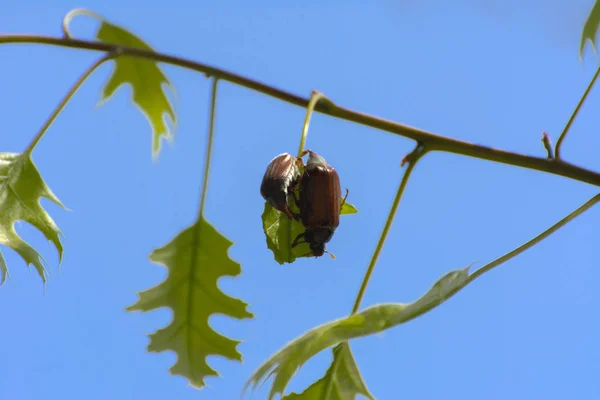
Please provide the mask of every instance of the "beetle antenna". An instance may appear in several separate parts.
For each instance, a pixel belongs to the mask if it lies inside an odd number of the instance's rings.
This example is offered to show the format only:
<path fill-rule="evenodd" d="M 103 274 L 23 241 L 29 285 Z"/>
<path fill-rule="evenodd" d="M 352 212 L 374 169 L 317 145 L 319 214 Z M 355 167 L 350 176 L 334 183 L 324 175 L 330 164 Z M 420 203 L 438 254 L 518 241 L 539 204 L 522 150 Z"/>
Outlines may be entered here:
<path fill-rule="evenodd" d="M 305 233 L 301 233 L 296 237 L 291 246 L 292 248 L 297 246 L 299 244 L 304 243 L 308 243 L 306 240 Z M 303 238 L 305 240 L 301 241 L 299 240 Z"/>
<path fill-rule="evenodd" d="M 332 259 L 335 259 L 336 257 L 334 254 L 326 250 L 324 250 L 324 252 L 330 255 Z"/>
<path fill-rule="evenodd" d="M 290 247 L 295 247 L 300 244 L 307 243 L 309 242 L 306 241 L 300 241 L 292 243 L 292 246 Z"/>

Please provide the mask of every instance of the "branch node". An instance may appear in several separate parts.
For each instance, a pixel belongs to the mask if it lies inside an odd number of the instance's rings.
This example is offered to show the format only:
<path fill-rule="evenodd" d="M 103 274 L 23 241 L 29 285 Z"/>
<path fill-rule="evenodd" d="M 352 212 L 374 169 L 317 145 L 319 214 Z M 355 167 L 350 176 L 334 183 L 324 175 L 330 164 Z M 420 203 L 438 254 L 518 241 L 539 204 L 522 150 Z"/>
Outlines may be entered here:
<path fill-rule="evenodd" d="M 554 159 L 554 153 L 552 143 L 550 138 L 547 132 L 542 132 L 542 137 L 541 141 L 543 145 L 546 150 L 548 159 Z"/>
<path fill-rule="evenodd" d="M 404 156 L 401 162 L 401 167 L 404 167 L 405 164 L 413 164 L 426 153 L 426 149 L 425 145 L 419 142 L 418 142 L 416 146 L 411 152 Z"/>

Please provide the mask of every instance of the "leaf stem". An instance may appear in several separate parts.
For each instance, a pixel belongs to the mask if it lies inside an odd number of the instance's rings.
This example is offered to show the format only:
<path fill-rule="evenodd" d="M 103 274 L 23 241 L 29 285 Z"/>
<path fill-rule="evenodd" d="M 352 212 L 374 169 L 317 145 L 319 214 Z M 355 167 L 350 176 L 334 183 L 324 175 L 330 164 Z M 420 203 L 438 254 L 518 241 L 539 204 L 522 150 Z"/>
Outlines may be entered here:
<path fill-rule="evenodd" d="M 100 21 L 106 21 L 103 17 L 93 11 L 81 8 L 77 8 L 79 9 L 74 9 L 68 12 L 63 19 L 62 24 L 62 28 L 63 34 L 65 38 L 73 38 L 69 29 L 69 25 L 72 19 L 80 15 L 86 15 L 99 20 Z"/>
<path fill-rule="evenodd" d="M 114 57 L 112 53 L 105 55 L 97 60 L 84 71 L 52 112 L 38 132 L 29 144 L 23 153 L 26 154 L 30 154 L 48 129 L 72 97 L 91 74 L 97 68 L 103 63 Z"/>
<path fill-rule="evenodd" d="M 198 214 L 198 218 L 202 218 L 203 214 L 209 177 L 210 165 L 212 154 L 212 150 L 214 135 L 215 112 L 216 108 L 217 90 L 219 78 L 215 77 L 212 81 L 211 97 L 210 110 L 209 123 L 207 143 L 205 155 L 205 162 L 203 174 L 203 180 L 201 197 Z"/>
<path fill-rule="evenodd" d="M 320 100 L 326 98 L 320 91 L 313 90 L 309 101 L 306 109 L 306 113 L 302 131 L 302 133 L 298 153 L 298 157 L 300 157 L 305 148 L 306 140 L 309 128 L 311 118 L 316 105 L 317 105 Z"/>
<path fill-rule="evenodd" d="M 403 176 L 385 225 L 376 248 L 372 256 L 371 261 L 364 276 L 359 290 L 356 297 L 351 313 L 351 315 L 357 312 L 369 282 L 377 261 L 392 224 L 394 217 L 407 184 L 413 170 L 419 160 L 426 152 L 426 148 L 418 143 L 413 151 L 403 158 L 402 164 L 408 163 L 408 166 Z M 324 388 L 321 398 L 328 399 L 333 389 L 333 381 L 329 380 Z M 339 358 L 335 358 L 335 350 L 334 353 L 334 359 L 330 371 L 331 374 L 335 374 L 339 365 Z M 346 341 L 339 346 L 349 346 L 348 342 Z"/>
<path fill-rule="evenodd" d="M 589 93 L 600 73 L 600 66 L 596 71 L 594 75 L 577 105 L 564 128 L 556 144 L 555 148 L 554 155 L 556 159 L 560 159 L 560 152 L 562 144 L 574 120 L 587 97 Z"/>
<path fill-rule="evenodd" d="M 515 257 L 540 242 L 590 208 L 600 200 L 600 193 L 591 198 L 585 203 L 546 230 L 535 237 L 511 251 L 473 272 L 469 277 L 465 285 L 471 282 L 480 276 L 499 265 Z"/>
<path fill-rule="evenodd" d="M 430 151 L 442 151 L 515 166 L 536 170 L 561 176 L 600 187 L 600 173 L 563 161 L 559 162 L 546 158 L 530 156 L 484 146 L 442 136 L 388 120 L 338 106 L 321 102 L 315 106 L 314 111 L 388 132 L 411 139 L 426 145 Z M 171 64 L 213 76 L 298 106 L 306 108 L 310 100 L 300 96 L 252 79 L 218 68 L 183 58 L 147 50 L 94 41 L 38 35 L 19 35 L 0 35 L 0 44 L 13 43 L 31 43 L 107 52 L 117 52 L 124 55 Z"/>
<path fill-rule="evenodd" d="M 359 307 L 379 256 L 390 229 L 403 194 L 409 179 L 414 168 L 421 157 L 426 153 L 427 149 L 418 143 L 416 147 L 405 159 L 408 164 L 408 166 L 403 176 L 383 230 L 364 277 L 354 303 L 351 314 L 356 313 Z"/>

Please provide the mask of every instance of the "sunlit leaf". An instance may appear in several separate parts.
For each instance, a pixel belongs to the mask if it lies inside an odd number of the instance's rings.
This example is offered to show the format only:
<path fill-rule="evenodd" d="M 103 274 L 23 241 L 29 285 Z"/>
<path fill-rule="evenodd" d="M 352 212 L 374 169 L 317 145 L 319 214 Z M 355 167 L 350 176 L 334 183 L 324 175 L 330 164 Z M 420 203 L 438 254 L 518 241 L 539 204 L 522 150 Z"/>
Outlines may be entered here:
<path fill-rule="evenodd" d="M 596 0 L 592 8 L 584 25 L 581 38 L 580 47 L 580 57 L 582 56 L 587 41 L 590 40 L 593 50 L 596 51 L 596 37 L 600 23 L 600 0 Z"/>
<path fill-rule="evenodd" d="M 336 345 L 332 350 L 333 354 L 333 360 L 331 365 L 323 377 L 316 382 L 309 386 L 306 390 L 299 394 L 294 393 L 284 396 L 282 400 L 355 400 L 357 395 L 361 394 L 369 399 L 374 400 L 374 398 L 368 390 L 363 380 L 354 358 L 350 349 L 349 343 L 346 342 Z"/>
<path fill-rule="evenodd" d="M 241 271 L 240 265 L 229 258 L 228 250 L 233 243 L 223 236 L 202 217 L 196 223 L 180 232 L 171 242 L 153 251 L 150 256 L 151 261 L 164 265 L 168 270 L 168 276 L 163 282 L 156 286 L 140 293 L 137 303 L 127 308 L 128 311 L 150 311 L 163 307 L 170 307 L 173 312 L 173 319 L 168 326 L 150 335 L 148 351 L 157 352 L 172 350 L 177 354 L 177 361 L 170 370 L 171 374 L 185 376 L 193 387 L 202 388 L 205 384 L 205 376 L 219 376 L 205 361 L 208 355 L 218 355 L 233 360 L 242 361 L 242 355 L 236 350 L 240 341 L 233 340 L 218 333 L 209 326 L 208 320 L 211 315 L 222 314 L 239 319 L 254 317 L 246 308 L 247 304 L 240 300 L 224 294 L 217 285 L 218 279 L 224 276 L 238 276 Z"/>
<path fill-rule="evenodd" d="M 283 213 L 275 209 L 266 201 L 262 216 L 263 228 L 266 236 L 267 246 L 273 252 L 274 258 L 280 265 L 285 262 L 292 263 L 296 258 L 301 257 L 310 252 L 308 243 L 302 243 L 293 248 L 291 246 L 295 238 L 306 229 L 300 221 L 291 220 Z"/>
<path fill-rule="evenodd" d="M 165 121 L 165 113 L 176 125 L 176 115 L 172 105 L 167 96 L 166 89 L 174 90 L 173 86 L 156 62 L 140 58 L 119 55 L 114 61 L 115 67 L 111 76 L 102 91 L 102 101 L 110 98 L 121 85 L 130 84 L 133 92 L 133 101 L 139 107 L 150 123 L 152 130 L 152 145 L 153 155 L 157 155 L 160 150 L 162 136 L 169 140 L 173 135 Z M 105 20 L 101 20 L 101 25 L 97 33 L 97 39 L 103 42 L 138 48 L 153 51 L 151 47 L 138 37 L 126 30 L 110 23 Z"/>
<path fill-rule="evenodd" d="M 47 239 L 53 243 L 59 254 L 59 260 L 62 259 L 63 248 L 59 236 L 63 234 L 50 216 L 41 206 L 40 200 L 43 196 L 64 208 L 62 204 L 45 183 L 29 155 L 12 153 L 0 153 L 0 243 L 14 250 L 23 258 L 27 265 L 33 264 L 43 281 L 46 282 L 46 270 L 42 262 L 42 258 L 36 250 L 20 238 L 14 228 L 14 224 L 18 221 L 26 221 L 42 232 Z M 0 283 L 4 282 L 8 271 L 4 258 L 0 255 L 0 267 L 1 279 Z"/>
<path fill-rule="evenodd" d="M 346 214 L 354 214 L 358 213 L 358 211 L 352 204 L 345 202 L 344 202 L 340 213 L 341 215 Z"/>
<path fill-rule="evenodd" d="M 468 268 L 449 272 L 435 283 L 429 291 L 415 302 L 406 304 L 398 303 L 381 304 L 370 307 L 354 315 L 327 323 L 311 330 L 287 344 L 284 348 L 280 350 L 255 371 L 246 385 L 256 387 L 256 385 L 272 376 L 274 377 L 269 400 L 279 393 L 283 394 L 294 373 L 309 359 L 323 350 L 342 342 L 358 337 L 374 334 L 411 320 L 441 304 L 467 284 L 469 275 Z"/>
<path fill-rule="evenodd" d="M 263 228 L 266 236 L 267 246 L 273 253 L 274 259 L 280 264 L 294 262 L 296 258 L 305 257 L 311 252 L 308 243 L 301 243 L 293 248 L 291 246 L 295 238 L 306 230 L 300 221 L 291 220 L 283 213 L 275 209 L 266 201 L 262 216 Z M 346 202 L 343 204 L 340 215 L 351 214 L 359 212 L 353 205 Z M 298 212 L 298 209 L 291 199 L 288 205 L 292 211 Z"/>

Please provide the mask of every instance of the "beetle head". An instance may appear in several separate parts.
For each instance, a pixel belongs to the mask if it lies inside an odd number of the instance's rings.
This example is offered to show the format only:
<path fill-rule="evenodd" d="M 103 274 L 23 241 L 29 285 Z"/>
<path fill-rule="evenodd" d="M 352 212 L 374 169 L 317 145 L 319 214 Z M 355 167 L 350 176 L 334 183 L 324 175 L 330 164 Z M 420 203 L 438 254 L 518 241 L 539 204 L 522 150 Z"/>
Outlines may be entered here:
<path fill-rule="evenodd" d="M 323 243 L 310 243 L 310 248 L 313 256 L 318 257 L 322 256 L 326 251 L 325 248 L 325 244 Z"/>

